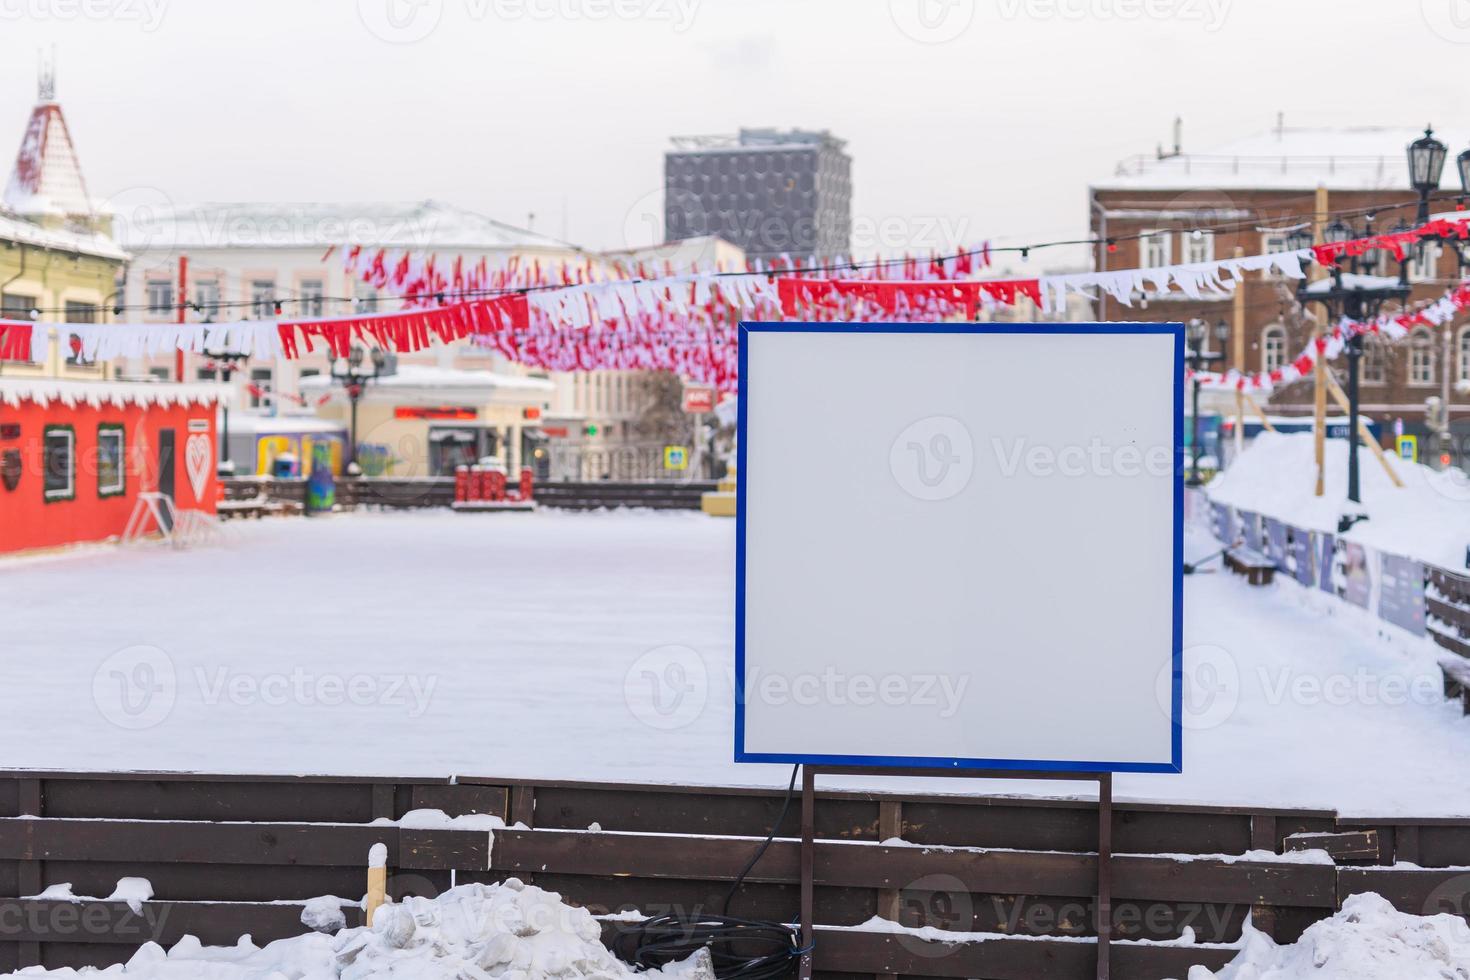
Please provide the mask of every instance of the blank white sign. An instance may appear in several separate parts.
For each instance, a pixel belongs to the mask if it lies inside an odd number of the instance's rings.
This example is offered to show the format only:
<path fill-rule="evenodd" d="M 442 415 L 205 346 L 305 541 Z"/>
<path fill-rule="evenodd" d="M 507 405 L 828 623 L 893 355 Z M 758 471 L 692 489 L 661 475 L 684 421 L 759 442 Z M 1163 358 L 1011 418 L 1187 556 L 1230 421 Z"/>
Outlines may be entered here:
<path fill-rule="evenodd" d="M 1094 771 L 1180 771 L 1182 327 L 1176 324 L 907 325 L 742 324 L 739 434 L 736 761 Z"/>

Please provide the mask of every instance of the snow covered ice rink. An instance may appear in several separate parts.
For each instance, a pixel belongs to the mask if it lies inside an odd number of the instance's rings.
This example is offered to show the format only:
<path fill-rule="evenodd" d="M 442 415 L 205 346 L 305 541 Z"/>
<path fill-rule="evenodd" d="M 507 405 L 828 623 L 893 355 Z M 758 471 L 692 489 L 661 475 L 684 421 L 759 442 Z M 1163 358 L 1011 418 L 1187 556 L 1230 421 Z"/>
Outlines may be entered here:
<path fill-rule="evenodd" d="M 691 513 L 612 512 L 481 515 L 410 512 L 339 515 L 323 519 L 234 522 L 225 545 L 188 550 L 101 547 L 49 557 L 0 561 L 0 588 L 7 597 L 0 731 L 10 768 L 519 777 L 785 786 L 787 767 L 734 765 L 732 757 L 734 523 Z M 1186 726 L 1183 775 L 1121 774 L 1115 783 L 1118 798 L 1336 808 L 1350 814 L 1470 815 L 1470 784 L 1456 777 L 1470 753 L 1470 721 L 1441 699 L 1433 649 L 1426 640 L 1376 634 L 1389 628 L 1287 582 L 1263 590 L 1220 572 L 1185 579 Z M 1084 784 L 935 780 L 928 788 L 942 792 L 1089 793 Z M 1210 538 L 1191 532 L 1187 558 L 1214 550 Z"/>

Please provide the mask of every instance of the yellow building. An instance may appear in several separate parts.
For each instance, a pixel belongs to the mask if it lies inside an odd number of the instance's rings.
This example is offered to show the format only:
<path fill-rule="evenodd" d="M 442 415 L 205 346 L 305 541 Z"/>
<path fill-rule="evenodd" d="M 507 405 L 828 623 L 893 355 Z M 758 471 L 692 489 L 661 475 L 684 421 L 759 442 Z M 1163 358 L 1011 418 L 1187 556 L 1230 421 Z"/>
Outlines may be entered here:
<path fill-rule="evenodd" d="M 90 198 L 61 108 L 55 100 L 53 76 L 43 71 L 38 102 L 31 115 L 17 157 L 0 200 L 0 319 L 26 321 L 88 323 L 108 321 L 128 255 L 111 239 L 111 219 Z M 107 365 L 79 363 L 72 353 L 69 334 L 61 337 L 55 327 L 38 331 L 29 361 L 0 361 L 0 373 L 11 376 L 41 375 L 107 378 Z"/>
<path fill-rule="evenodd" d="M 402 364 L 393 372 L 363 383 L 355 404 L 345 385 L 328 375 L 316 375 L 301 379 L 301 392 L 316 404 L 319 416 L 342 425 L 348 432 L 349 453 L 366 476 L 452 476 L 457 466 L 472 464 L 484 457 L 497 457 L 512 475 L 532 463 L 544 439 L 542 422 L 554 396 L 555 384 L 549 380 L 477 370 Z"/>

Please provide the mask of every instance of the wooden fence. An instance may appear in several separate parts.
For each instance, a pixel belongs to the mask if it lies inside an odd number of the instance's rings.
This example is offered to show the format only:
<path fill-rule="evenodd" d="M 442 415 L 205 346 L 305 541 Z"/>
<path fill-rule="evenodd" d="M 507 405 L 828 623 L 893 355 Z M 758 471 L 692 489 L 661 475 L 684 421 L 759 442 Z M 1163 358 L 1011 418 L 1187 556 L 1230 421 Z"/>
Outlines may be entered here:
<path fill-rule="evenodd" d="M 702 493 L 716 489 L 716 483 L 708 481 L 674 482 L 631 482 L 594 481 L 590 482 L 549 482 L 535 485 L 535 496 L 542 507 L 584 510 L 604 508 L 700 509 Z M 453 500 L 454 480 L 450 477 L 399 478 L 389 477 L 366 477 L 362 478 L 339 478 L 336 483 L 336 502 L 343 507 L 366 506 L 392 508 L 448 507 Z M 277 479 L 266 477 L 242 477 L 222 480 L 226 499 L 232 501 L 256 500 L 300 506 L 305 501 L 305 481 L 301 479 Z"/>
<path fill-rule="evenodd" d="M 392 895 L 433 894 L 457 883 L 519 877 L 598 913 L 713 910 L 782 808 L 782 791 L 469 778 L 450 780 L 26 772 L 0 775 L 0 897 L 0 968 L 101 965 L 125 959 L 145 940 L 171 944 L 187 933 L 211 944 L 231 943 L 246 932 L 258 943 L 301 933 L 300 902 L 326 893 L 356 900 L 363 894 L 367 850 L 379 841 L 388 847 Z M 993 978 L 1090 977 L 1096 810 L 1089 801 L 820 791 L 816 811 L 816 970 L 823 975 Z M 1244 919 L 1288 941 L 1357 891 L 1376 890 L 1407 911 L 1466 911 L 1470 858 L 1470 820 L 1347 820 L 1326 811 L 1117 803 L 1114 816 L 1115 978 L 1182 977 L 1190 964 L 1221 965 L 1234 953 L 1217 945 L 1238 939 Z M 733 914 L 792 921 L 798 908 L 796 806 L 730 906 Z M 424 808 L 494 815 L 516 828 L 485 831 L 369 823 Z M 124 902 L 35 898 L 45 887 L 68 881 L 75 895 L 107 896 L 124 876 L 148 877 L 156 895 L 135 914 Z M 1338 856 L 1337 864 L 1220 860 L 1253 849 L 1280 852 L 1325 846 Z M 863 925 L 876 915 L 911 926 L 997 935 L 943 943 Z M 1189 926 L 1198 945 L 1165 947 L 1137 941 L 1176 939 Z M 612 942 L 619 925 L 608 920 L 604 935 Z M 1415 870 L 1385 866 L 1412 860 Z"/>

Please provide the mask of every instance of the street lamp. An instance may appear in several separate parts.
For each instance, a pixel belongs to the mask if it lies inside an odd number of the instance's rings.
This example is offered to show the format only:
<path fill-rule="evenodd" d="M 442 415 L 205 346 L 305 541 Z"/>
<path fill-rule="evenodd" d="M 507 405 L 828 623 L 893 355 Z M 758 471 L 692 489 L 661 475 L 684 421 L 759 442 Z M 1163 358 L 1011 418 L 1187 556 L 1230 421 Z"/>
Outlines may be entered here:
<path fill-rule="evenodd" d="M 332 379 L 343 384 L 350 403 L 350 425 L 347 468 L 354 468 L 356 461 L 357 406 L 367 383 L 379 377 L 383 372 L 387 362 L 386 354 L 380 348 L 374 348 L 369 358 L 365 357 L 364 347 L 353 346 L 347 358 L 335 359 L 330 369 Z M 370 368 L 365 364 L 365 360 L 371 360 Z"/>
<path fill-rule="evenodd" d="M 1422 225 L 1429 220 L 1429 201 L 1431 193 L 1438 189 L 1447 151 L 1445 144 L 1434 137 L 1432 128 L 1426 128 L 1424 136 L 1413 141 L 1407 148 L 1410 184 L 1419 195 L 1418 223 Z M 1460 162 L 1463 181 L 1463 158 Z"/>
<path fill-rule="evenodd" d="M 1399 277 L 1395 280 L 1365 274 L 1376 267 L 1376 260 L 1370 261 L 1361 256 L 1351 258 L 1351 279 L 1345 279 L 1340 259 L 1334 263 L 1331 278 L 1298 286 L 1298 302 L 1319 302 L 1326 311 L 1329 324 L 1338 322 L 1345 317 L 1359 323 L 1375 318 L 1385 302 L 1392 300 L 1402 303 L 1410 294 L 1407 275 L 1407 255 L 1400 265 Z M 1348 378 L 1347 391 L 1349 406 L 1348 441 L 1349 449 L 1348 500 L 1361 504 L 1359 473 L 1358 435 L 1360 408 L 1359 381 L 1364 335 L 1355 331 L 1347 338 L 1345 350 L 1348 361 Z M 1339 219 L 1324 229 L 1324 239 L 1338 242 L 1371 235 L 1371 217 L 1363 230 L 1355 231 Z M 1411 146 L 1411 175 L 1415 153 Z M 1422 197 L 1421 206 L 1427 207 L 1427 197 Z"/>
<path fill-rule="evenodd" d="M 248 359 L 249 355 L 235 350 L 223 350 L 215 351 L 205 348 L 201 353 L 216 364 L 218 373 L 225 386 L 229 386 L 232 376 L 240 367 L 242 362 Z M 232 463 L 229 457 L 229 413 L 228 400 L 221 400 L 222 425 L 222 433 L 220 445 L 218 468 L 220 472 L 233 472 Z"/>
<path fill-rule="evenodd" d="M 1199 400 L 1201 385 L 1199 373 L 1205 364 L 1224 359 L 1223 346 L 1229 335 L 1229 324 L 1221 318 L 1214 327 L 1214 335 L 1221 347 L 1221 352 L 1212 352 L 1205 350 L 1209 327 L 1203 319 L 1195 318 L 1186 323 L 1187 356 L 1193 373 L 1192 385 L 1191 473 L 1187 482 L 1189 486 L 1201 486 L 1200 465 L 1202 450 L 1200 430 L 1200 409 Z"/>

